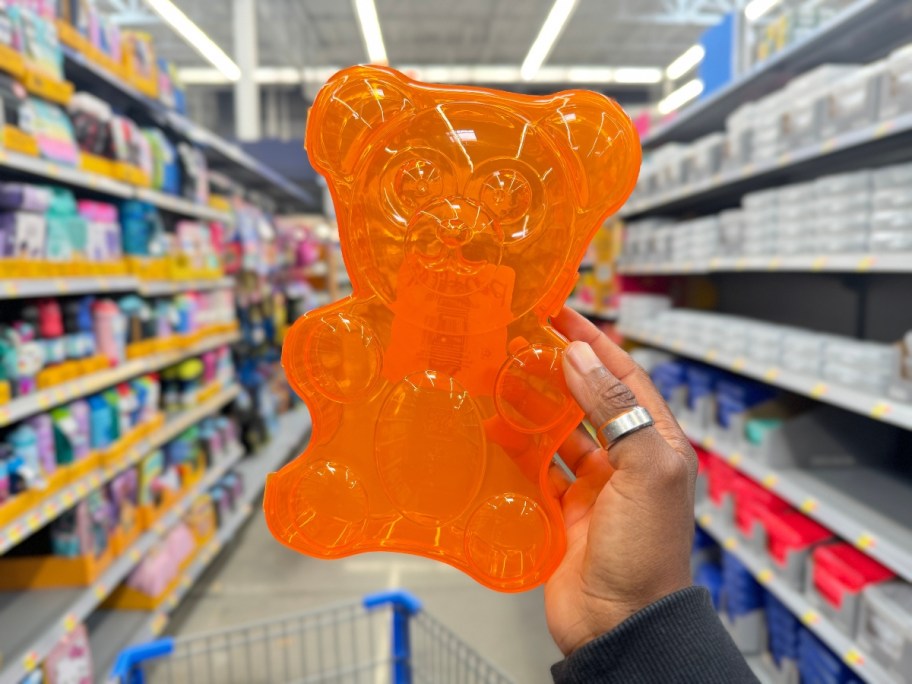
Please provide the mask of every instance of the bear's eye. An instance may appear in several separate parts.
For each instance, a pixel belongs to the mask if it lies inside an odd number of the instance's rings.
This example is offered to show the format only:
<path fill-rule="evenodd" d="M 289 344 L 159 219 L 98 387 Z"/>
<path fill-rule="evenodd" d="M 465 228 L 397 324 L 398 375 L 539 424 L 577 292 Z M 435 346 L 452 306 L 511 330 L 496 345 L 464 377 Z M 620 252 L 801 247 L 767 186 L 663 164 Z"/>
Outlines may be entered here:
<path fill-rule="evenodd" d="M 532 203 L 532 186 L 521 172 L 514 170 L 498 170 L 489 174 L 482 183 L 479 199 L 502 224 L 511 224 L 525 217 L 529 211 Z"/>
<path fill-rule="evenodd" d="M 415 208 L 425 203 L 430 199 L 439 196 L 443 187 L 443 178 L 440 170 L 433 162 L 423 159 L 414 159 L 404 163 L 397 172 L 394 183 L 395 192 L 401 203 L 406 207 Z"/>

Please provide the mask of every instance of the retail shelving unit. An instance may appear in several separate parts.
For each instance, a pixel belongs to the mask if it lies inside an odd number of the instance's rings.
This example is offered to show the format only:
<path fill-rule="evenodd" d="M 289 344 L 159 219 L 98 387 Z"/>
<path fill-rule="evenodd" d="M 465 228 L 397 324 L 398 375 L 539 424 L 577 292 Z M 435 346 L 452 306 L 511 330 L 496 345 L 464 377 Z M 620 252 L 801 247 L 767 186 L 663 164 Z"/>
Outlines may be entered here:
<path fill-rule="evenodd" d="M 869 684 L 900 684 L 870 657 L 856 646 L 852 640 L 823 615 L 802 595 L 777 576 L 767 561 L 749 548 L 739 540 L 731 525 L 720 519 L 711 506 L 703 504 L 697 510 L 697 524 L 718 541 L 721 546 L 734 555 L 747 567 L 761 585 L 773 594 L 797 616 L 803 624 L 823 641 Z"/>
<path fill-rule="evenodd" d="M 311 206 L 316 203 L 309 193 L 283 176 L 246 153 L 237 145 L 196 124 L 177 112 L 168 109 L 161 103 L 148 97 L 89 60 L 79 52 L 68 47 L 64 47 L 66 74 L 79 86 L 90 87 L 93 93 L 107 96 L 127 108 L 140 114 L 157 125 L 162 126 L 200 146 L 204 151 L 212 167 L 222 170 L 246 187 L 258 190 L 289 207 Z"/>
<path fill-rule="evenodd" d="M 38 667 L 61 638 L 83 622 L 89 623 L 99 679 L 104 677 L 117 649 L 160 633 L 170 611 L 182 599 L 222 547 L 232 539 L 251 514 L 267 473 L 277 468 L 309 435 L 310 423 L 306 409 L 300 407 L 280 419 L 279 435 L 262 452 L 242 461 L 245 452 L 237 445 L 226 452 L 146 531 L 87 588 L 0 592 L 0 684 L 16 684 Z M 299 209 L 317 204 L 306 191 L 244 152 L 240 147 L 207 130 L 143 94 L 72 49 L 65 48 L 65 75 L 81 90 L 92 92 L 141 124 L 160 126 L 175 138 L 184 138 L 202 149 L 210 168 L 232 179 L 235 187 L 275 208 Z M 0 554 L 8 551 L 116 476 L 208 416 L 214 415 L 238 396 L 241 386 L 233 383 L 204 388 L 200 403 L 168 416 L 164 423 L 144 426 L 137 439 L 125 440 L 72 474 L 70 480 L 18 501 L 22 508 L 9 509 L 0 530 Z M 199 495 L 206 492 L 231 470 L 238 470 L 246 480 L 245 499 L 218 530 L 215 537 L 200 548 L 181 576 L 180 583 L 157 611 L 98 611 L 99 606 L 182 518 Z M 241 339 L 237 329 L 222 325 L 161 349 L 169 349 L 0 404 L 0 428 L 139 376 L 162 369 Z M 232 225 L 235 213 L 88 171 L 0 149 L 0 176 L 68 186 L 80 195 L 114 200 L 135 199 L 149 203 L 174 216 Z M 0 302 L 27 298 L 134 292 L 152 297 L 235 287 L 233 278 L 165 280 L 144 280 L 131 275 L 83 277 L 0 278 Z"/>
<path fill-rule="evenodd" d="M 185 572 L 179 585 L 157 611 L 98 611 L 90 622 L 91 643 L 97 682 L 104 682 L 118 653 L 127 646 L 151 640 L 160 634 L 166 625 L 170 612 L 177 606 L 220 551 L 236 534 L 253 512 L 255 503 L 261 492 L 266 475 L 278 468 L 295 455 L 310 433 L 311 425 L 309 414 L 305 408 L 300 407 L 280 417 L 276 437 L 259 453 L 240 462 L 236 469 L 250 488 L 245 493 L 244 501 L 233 514 L 219 529 L 215 538 L 201 549 Z"/>
<path fill-rule="evenodd" d="M 799 40 L 760 63 L 708 97 L 687 108 L 646 136 L 643 141 L 644 147 L 651 148 L 668 142 L 692 140 L 702 135 L 722 130 L 727 116 L 744 102 L 754 100 L 778 89 L 791 77 L 826 63 L 864 62 L 879 58 L 888 53 L 891 47 L 906 41 L 912 33 L 912 13 L 906 0 L 857 0 L 818 31 Z"/>
<path fill-rule="evenodd" d="M 845 253 L 840 254 L 808 256 L 715 257 L 707 261 L 663 262 L 623 262 L 618 265 L 618 272 L 627 275 L 675 275 L 742 272 L 784 272 L 807 273 L 823 272 L 840 273 L 912 273 L 912 253 L 856 254 Z"/>
<path fill-rule="evenodd" d="M 129 573 L 145 554 L 178 523 L 196 498 L 217 483 L 245 454 L 239 447 L 226 455 L 207 471 L 201 480 L 191 487 L 149 531 L 144 534 L 123 554 L 88 588 L 62 589 L 0 593 L 0 622 L 17 626 L 16 631 L 6 630 L 0 637 L 3 641 L 0 650 L 9 656 L 0 672 L 0 684 L 15 684 L 36 667 L 65 634 L 80 622 L 86 619 Z"/>
<path fill-rule="evenodd" d="M 61 489 L 46 496 L 8 523 L 0 525 L 0 553 L 4 552 L 55 518 L 93 490 L 110 480 L 120 472 L 134 465 L 147 455 L 178 436 L 190 427 L 206 417 L 214 414 L 239 395 L 239 387 L 233 384 L 227 387 L 219 388 L 215 395 L 193 408 L 172 416 L 152 434 L 129 446 L 126 454 L 112 465 L 98 467 L 78 478 Z"/>
<path fill-rule="evenodd" d="M 775 366 L 759 363 L 742 357 L 723 354 L 712 348 L 699 347 L 687 344 L 680 340 L 671 339 L 624 327 L 620 330 L 625 337 L 734 372 L 827 403 L 912 431 L 912 404 L 894 401 L 886 397 L 880 397 Z"/>
<path fill-rule="evenodd" d="M 567 299 L 566 305 L 570 308 L 586 316 L 602 320 L 612 321 L 617 318 L 617 311 L 614 309 L 598 309 L 589 304 L 583 302 L 575 298 Z"/>
<path fill-rule="evenodd" d="M 723 257 L 669 262 L 619 261 L 616 271 L 625 276 L 683 276 L 669 285 L 674 292 L 697 296 L 699 309 L 711 301 L 725 314 L 817 329 L 883 342 L 896 340 L 897 329 L 910 320 L 893 301 L 902 301 L 912 269 L 912 253 L 895 252 Z M 690 439 L 908 581 L 912 581 L 912 481 L 866 462 L 864 454 L 857 465 L 814 469 L 769 466 L 749 449 L 733 449 L 686 421 L 681 424 Z M 827 63 L 870 63 L 912 39 L 912 3 L 901 0 L 856 0 L 813 35 L 800 39 L 645 136 L 643 146 L 648 150 L 668 143 L 693 141 L 705 135 L 724 131 L 727 117 L 741 106 L 779 90 L 792 78 Z M 912 114 L 908 112 L 759 161 L 722 170 L 710 177 L 633 200 L 620 213 L 626 219 L 654 218 L 687 219 L 738 206 L 745 194 L 839 173 L 912 160 Z M 620 332 L 630 340 L 724 369 L 905 430 L 912 430 L 912 404 L 869 393 L 742 356 L 722 353 L 723 341 L 701 347 L 669 333 L 658 337 L 652 329 L 621 320 Z M 696 513 L 698 523 L 727 550 L 737 556 L 763 587 L 772 593 L 867 683 L 897 684 L 896 678 L 814 607 L 812 601 L 781 579 L 771 558 L 744 543 L 725 514 L 708 502 L 701 502 Z M 707 282 L 718 286 L 714 298 L 705 296 Z M 690 276 L 707 276 L 698 282 L 686 279 Z"/>
<path fill-rule="evenodd" d="M 912 520 L 912 486 L 877 469 L 858 466 L 818 469 L 772 468 L 739 451 L 720 449 L 713 438 L 683 422 L 682 427 L 693 442 L 723 458 L 732 466 L 831 530 L 838 531 L 840 535 L 908 581 L 912 581 L 912 531 L 897 520 Z M 889 505 L 889 513 L 878 505 Z"/>
<path fill-rule="evenodd" d="M 188 280 L 142 280 L 132 276 L 90 277 L 26 278 L 4 279 L 0 282 L 0 301 L 14 299 L 122 292 L 136 291 L 145 296 L 160 296 L 193 291 L 204 291 L 234 287 L 234 280 L 230 278 L 196 279 Z"/>
<path fill-rule="evenodd" d="M 90 375 L 15 399 L 0 407 L 0 427 L 14 423 L 36 413 L 58 406 L 74 399 L 86 396 L 145 373 L 156 371 L 205 352 L 237 341 L 239 335 L 235 332 L 207 337 L 183 349 L 165 352 L 127 362 L 112 369 Z"/>
<path fill-rule="evenodd" d="M 691 209 L 697 210 L 709 201 L 730 203 L 747 192 L 812 178 L 841 169 L 874 165 L 882 161 L 892 161 L 903 157 L 902 150 L 909 149 L 912 141 L 912 112 L 830 138 L 825 141 L 784 153 L 772 159 L 719 173 L 702 181 L 683 185 L 659 195 L 628 203 L 619 214 L 626 219 L 648 214 L 665 213 Z"/>

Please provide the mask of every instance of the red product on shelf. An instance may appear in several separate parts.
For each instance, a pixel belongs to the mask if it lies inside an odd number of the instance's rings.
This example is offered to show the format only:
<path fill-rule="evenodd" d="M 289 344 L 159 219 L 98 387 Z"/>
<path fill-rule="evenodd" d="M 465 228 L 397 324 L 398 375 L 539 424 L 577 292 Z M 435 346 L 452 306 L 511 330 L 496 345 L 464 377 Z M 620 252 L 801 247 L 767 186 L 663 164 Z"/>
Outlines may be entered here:
<path fill-rule="evenodd" d="M 698 473 L 701 474 L 706 473 L 711 461 L 714 457 L 707 451 L 696 445 L 692 445 L 697 456 L 698 462 Z"/>
<path fill-rule="evenodd" d="M 856 595 L 869 585 L 886 581 L 895 577 L 895 573 L 846 542 L 840 542 L 819 547 L 812 552 L 813 569 L 812 574 L 814 587 L 820 596 L 835 608 L 840 609 L 847 595 Z"/>
<path fill-rule="evenodd" d="M 796 510 L 786 510 L 768 509 L 762 515 L 762 521 L 767 533 L 769 554 L 779 565 L 783 566 L 787 564 L 790 553 L 802 551 L 833 537 L 832 532 Z"/>
<path fill-rule="evenodd" d="M 790 505 L 785 501 L 749 478 L 736 473 L 736 478 L 733 484 L 733 493 L 735 501 L 735 521 L 740 531 L 748 537 L 752 536 L 755 522 L 762 522 L 764 513 L 771 510 L 784 512 L 792 509 Z"/>
<path fill-rule="evenodd" d="M 731 494 L 736 478 L 741 477 L 736 470 L 722 459 L 707 452 L 704 452 L 707 458 L 706 467 L 706 471 L 708 478 L 708 489 L 710 498 L 715 505 L 721 506 L 726 495 Z"/>

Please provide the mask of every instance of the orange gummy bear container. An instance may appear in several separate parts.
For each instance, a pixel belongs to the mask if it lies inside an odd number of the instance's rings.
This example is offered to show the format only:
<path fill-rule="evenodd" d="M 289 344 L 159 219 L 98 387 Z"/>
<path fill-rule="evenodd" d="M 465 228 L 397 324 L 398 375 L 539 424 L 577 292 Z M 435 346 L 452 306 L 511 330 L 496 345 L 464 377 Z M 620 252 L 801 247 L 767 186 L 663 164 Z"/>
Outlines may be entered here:
<path fill-rule="evenodd" d="M 586 246 L 606 217 L 619 209 L 634 188 L 642 155 L 633 123 L 615 102 L 593 92 L 569 91 L 539 98 L 479 88 L 434 86 L 416 82 L 389 68 L 361 66 L 339 71 L 319 92 L 307 121 L 306 146 L 312 164 L 326 178 L 337 212 L 342 252 L 352 281 L 353 295 L 300 317 L 287 334 L 282 359 L 287 378 L 313 414 L 313 437 L 304 453 L 267 479 L 264 508 L 272 535 L 291 548 L 324 559 L 371 551 L 396 551 L 440 559 L 497 591 L 523 591 L 543 583 L 558 566 L 566 548 L 560 506 L 548 483 L 548 467 L 557 448 L 583 417 L 564 384 L 560 358 L 567 342 L 547 324 L 572 290 Z"/>

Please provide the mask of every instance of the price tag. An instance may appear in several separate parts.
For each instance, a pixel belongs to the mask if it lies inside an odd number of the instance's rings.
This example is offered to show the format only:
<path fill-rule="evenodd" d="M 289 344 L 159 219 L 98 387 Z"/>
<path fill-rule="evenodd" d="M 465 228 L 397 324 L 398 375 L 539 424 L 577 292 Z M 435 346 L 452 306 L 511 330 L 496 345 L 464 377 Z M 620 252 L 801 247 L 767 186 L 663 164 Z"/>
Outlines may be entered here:
<path fill-rule="evenodd" d="M 828 387 L 825 383 L 819 382 L 812 387 L 809 395 L 813 398 L 818 399 L 824 396 L 828 392 Z"/>
<path fill-rule="evenodd" d="M 23 535 L 23 529 L 21 523 L 16 523 L 12 526 L 11 526 L 7 534 L 8 539 L 14 544 L 18 543 L 22 539 Z"/>
<path fill-rule="evenodd" d="M 773 578 L 773 572 L 767 568 L 760 571 L 756 576 L 756 578 L 760 584 L 766 585 L 770 583 Z"/>
<path fill-rule="evenodd" d="M 128 556 L 132 563 L 136 563 L 141 559 L 141 555 L 138 549 L 134 548 L 129 551 Z"/>
<path fill-rule="evenodd" d="M 108 596 L 109 592 L 107 586 L 103 583 L 99 583 L 93 587 L 93 592 L 95 596 L 98 600 L 102 600 Z"/>
<path fill-rule="evenodd" d="M 780 372 L 779 368 L 774 367 L 768 369 L 764 374 L 764 379 L 769 382 L 775 381 L 779 376 Z"/>
<path fill-rule="evenodd" d="M 55 517 L 58 511 L 58 506 L 56 501 L 50 501 L 44 504 L 42 509 L 42 513 L 44 517 L 49 519 Z"/>
<path fill-rule="evenodd" d="M 67 399 L 67 395 L 63 390 L 59 389 L 54 389 L 53 394 L 55 403 L 64 403 Z"/>
<path fill-rule="evenodd" d="M 64 618 L 63 623 L 64 629 L 67 633 L 71 633 L 76 627 L 78 623 L 76 616 L 69 612 Z"/>
<path fill-rule="evenodd" d="M 828 153 L 834 150 L 837 146 L 837 138 L 831 138 L 823 142 L 820 149 L 823 154 Z"/>
<path fill-rule="evenodd" d="M 39 656 L 37 652 L 33 651 L 29 651 L 23 658 L 23 669 L 27 672 L 31 672 L 36 669 L 39 663 Z"/>
<path fill-rule="evenodd" d="M 707 513 L 703 513 L 705 514 L 700 515 L 698 519 L 699 523 L 704 527 L 710 526 L 712 522 L 712 517 Z"/>
<path fill-rule="evenodd" d="M 4 408 L 0 408 L 0 425 L 7 425 L 10 421 L 10 414 L 8 410 Z"/>
<path fill-rule="evenodd" d="M 785 153 L 779 156 L 778 162 L 779 166 L 786 166 L 790 164 L 792 159 L 790 153 Z"/>
<path fill-rule="evenodd" d="M 738 540 L 734 537 L 730 536 L 725 539 L 723 543 L 723 547 L 727 550 L 731 551 L 738 547 Z"/>
<path fill-rule="evenodd" d="M 875 138 L 880 138 L 884 137 L 892 132 L 895 127 L 895 120 L 889 120 L 881 123 L 875 128 L 874 135 Z"/>
<path fill-rule="evenodd" d="M 13 296 L 17 295 L 19 290 L 18 285 L 14 282 L 7 282 L 3 284 L 3 291 L 5 295 L 9 296 Z"/>
<path fill-rule="evenodd" d="M 38 406 L 42 409 L 46 409 L 50 407 L 51 403 L 51 399 L 47 395 L 46 393 L 41 393 L 37 398 L 37 402 Z"/>
<path fill-rule="evenodd" d="M 711 436 L 707 436 L 701 441 L 702 445 L 705 449 L 710 450 L 714 447 L 715 443 L 715 439 Z"/>
<path fill-rule="evenodd" d="M 778 477 L 774 474 L 770 473 L 765 476 L 762 480 L 762 485 L 768 489 L 772 489 L 776 485 L 778 481 Z"/>
<path fill-rule="evenodd" d="M 729 464 L 734 467 L 738 467 L 742 460 L 741 454 L 736 452 L 730 455 L 728 459 Z"/>
<path fill-rule="evenodd" d="M 64 506 L 68 507 L 72 505 L 75 501 L 75 497 L 72 491 L 68 490 L 62 494 L 61 498 Z"/>
<path fill-rule="evenodd" d="M 820 619 L 820 615 L 816 611 L 812 610 L 806 610 L 801 616 L 801 620 L 805 625 L 812 626 L 817 624 Z"/>
<path fill-rule="evenodd" d="M 162 631 L 166 623 L 166 617 L 160 613 L 156 615 L 151 624 L 150 629 L 154 636 L 158 636 Z"/>
<path fill-rule="evenodd" d="M 855 541 L 855 546 L 861 550 L 867 550 L 872 548 L 875 544 L 875 538 L 868 533 L 862 533 Z"/>
<path fill-rule="evenodd" d="M 856 270 L 859 272 L 865 272 L 871 269 L 876 262 L 876 257 L 872 255 L 868 255 L 859 260 L 856 266 Z"/>
<path fill-rule="evenodd" d="M 826 266 L 828 261 L 827 257 L 823 256 L 814 259 L 811 264 L 811 271 L 819 271 L 823 270 Z"/>
<path fill-rule="evenodd" d="M 70 285 L 66 280 L 62 279 L 58 279 L 54 281 L 54 289 L 59 293 L 67 293 L 70 289 Z"/>
<path fill-rule="evenodd" d="M 41 519 L 39 515 L 33 512 L 34 513 L 29 514 L 26 520 L 26 524 L 27 528 L 31 533 L 38 529 L 41 523 Z"/>
<path fill-rule="evenodd" d="M 803 501 L 800 506 L 800 510 L 804 513 L 811 513 L 815 511 L 818 507 L 818 503 L 816 499 L 812 498 L 808 498 Z"/>
<path fill-rule="evenodd" d="M 767 269 L 770 271 L 775 271 L 779 269 L 781 265 L 781 258 L 775 257 L 770 260 L 767 265 Z"/>
<path fill-rule="evenodd" d="M 892 407 L 889 403 L 881 401 L 874 405 L 871 410 L 870 414 L 872 418 L 882 419 L 892 411 Z"/>
<path fill-rule="evenodd" d="M 865 661 L 863 655 L 859 651 L 852 647 L 844 656 L 844 661 L 851 666 L 859 666 L 863 665 Z"/>
<path fill-rule="evenodd" d="M 76 484 L 75 491 L 78 496 L 85 496 L 88 492 L 88 488 L 84 482 L 80 482 Z"/>
<path fill-rule="evenodd" d="M 739 372 L 743 370 L 746 366 L 746 360 L 742 357 L 738 357 L 732 362 L 731 367 L 734 371 Z"/>
<path fill-rule="evenodd" d="M 710 350 L 705 353 L 704 360 L 708 363 L 712 363 L 717 359 L 718 354 L 716 350 Z"/>

